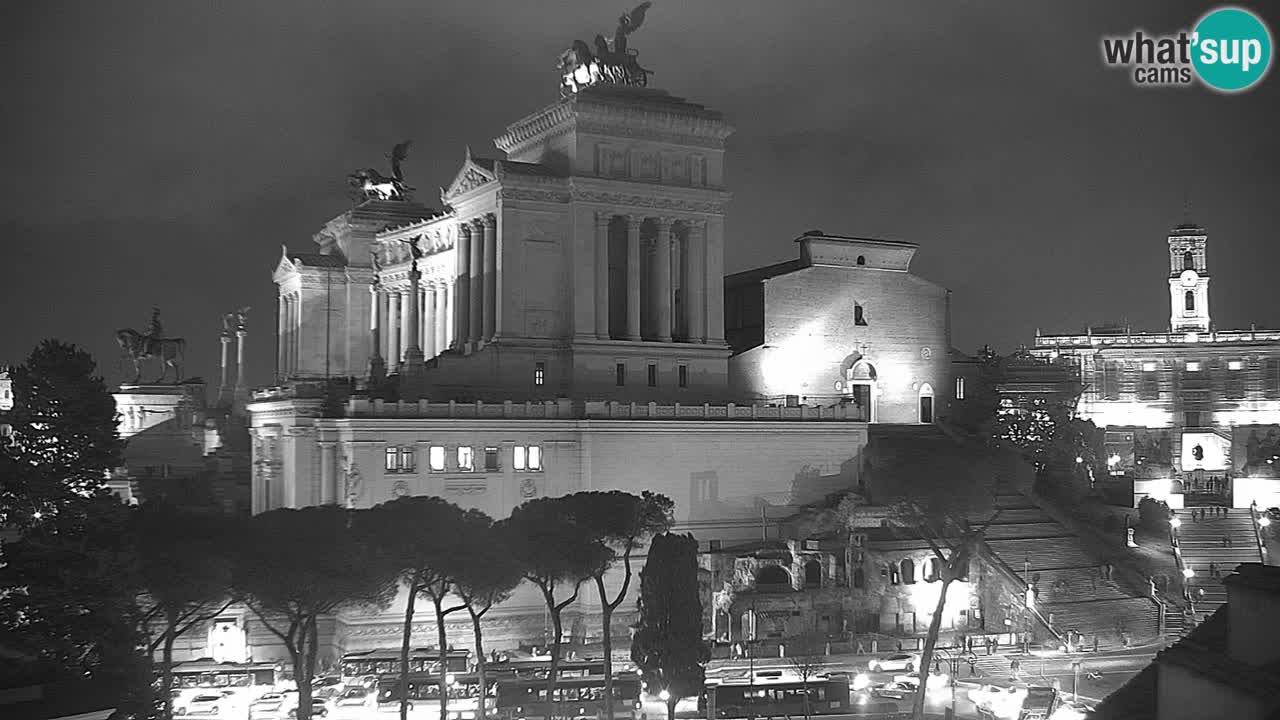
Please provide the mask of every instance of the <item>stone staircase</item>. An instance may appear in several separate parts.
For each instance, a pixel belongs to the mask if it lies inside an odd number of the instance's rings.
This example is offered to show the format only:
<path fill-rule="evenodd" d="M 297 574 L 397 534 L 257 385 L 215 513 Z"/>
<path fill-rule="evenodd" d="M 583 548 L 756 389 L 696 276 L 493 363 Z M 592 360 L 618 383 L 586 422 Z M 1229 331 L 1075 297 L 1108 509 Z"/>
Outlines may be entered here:
<path fill-rule="evenodd" d="M 996 505 L 1002 512 L 987 532 L 986 545 L 1019 579 L 1035 588 L 1039 613 L 1060 635 L 1072 630 L 1082 634 L 1086 645 L 1091 645 L 1093 636 L 1098 636 L 1100 646 L 1119 643 L 1121 630 L 1131 640 L 1156 637 L 1159 632 L 1159 606 L 1151 599 L 1137 594 L 1113 580 L 1104 578 L 1103 561 L 1092 557 L 1081 539 L 1022 494 L 1009 493 L 996 495 Z"/>
<path fill-rule="evenodd" d="M 1232 508 L 1217 516 L 1209 515 L 1204 520 L 1192 521 L 1190 508 L 1177 512 L 1182 525 L 1178 528 L 1178 541 L 1184 568 L 1190 568 L 1195 573 L 1186 584 L 1193 603 L 1197 621 L 1212 614 L 1226 602 L 1226 592 L 1221 579 L 1231 573 L 1239 564 L 1248 562 L 1259 563 L 1263 560 L 1254 529 L 1254 522 L 1249 508 Z M 1211 563 L 1215 567 L 1217 578 L 1211 572 Z M 1224 538 L 1229 538 L 1229 545 L 1224 542 Z"/>

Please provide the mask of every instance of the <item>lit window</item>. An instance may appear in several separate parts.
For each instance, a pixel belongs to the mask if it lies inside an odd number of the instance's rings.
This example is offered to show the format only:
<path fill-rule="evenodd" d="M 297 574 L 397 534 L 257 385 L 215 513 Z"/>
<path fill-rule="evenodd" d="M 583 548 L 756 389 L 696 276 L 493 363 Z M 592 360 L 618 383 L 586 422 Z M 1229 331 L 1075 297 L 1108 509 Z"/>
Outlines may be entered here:
<path fill-rule="evenodd" d="M 678 386 L 685 389 L 688 385 L 688 366 L 682 364 L 678 366 Z"/>
<path fill-rule="evenodd" d="M 515 446 L 513 454 L 513 465 L 515 470 L 520 471 L 539 471 L 542 469 L 541 464 L 541 457 L 540 446 L 532 445 L 534 446 Z"/>
<path fill-rule="evenodd" d="M 429 463 L 431 471 L 441 471 L 445 470 L 445 448 L 442 446 L 431 446 L 429 450 Z"/>
<path fill-rule="evenodd" d="M 499 467 L 498 457 L 499 453 L 498 448 L 492 447 L 485 447 L 485 471 L 497 471 Z"/>
<path fill-rule="evenodd" d="M 955 394 L 955 398 L 960 400 L 965 398 L 965 379 L 962 377 L 956 377 Z"/>
<path fill-rule="evenodd" d="M 536 362 L 534 372 L 534 383 L 537 387 L 543 385 L 545 381 L 545 362 Z"/>
<path fill-rule="evenodd" d="M 472 471 L 474 468 L 473 448 L 465 446 L 461 446 L 457 448 L 457 462 L 459 470 L 468 471 Z"/>
<path fill-rule="evenodd" d="M 398 460 L 399 456 L 398 449 L 394 447 L 388 447 L 385 452 L 385 471 L 394 472 L 398 470 Z"/>
<path fill-rule="evenodd" d="M 647 367 L 647 383 L 649 387 L 657 387 L 657 365 L 651 362 Z"/>
<path fill-rule="evenodd" d="M 1157 364 L 1154 362 L 1144 362 L 1142 365 L 1142 370 L 1145 372 L 1155 372 L 1157 369 Z"/>
<path fill-rule="evenodd" d="M 616 384 L 619 388 L 625 385 L 626 369 L 625 363 L 617 363 L 615 367 L 616 380 Z"/>
<path fill-rule="evenodd" d="M 1228 362 L 1228 369 L 1234 371 L 1243 370 L 1243 365 L 1242 361 L 1237 360 L 1233 360 Z"/>
<path fill-rule="evenodd" d="M 1197 372 L 1201 370 L 1201 363 L 1198 361 L 1187 361 L 1186 366 L 1186 372 Z"/>
<path fill-rule="evenodd" d="M 414 449 L 408 446 L 399 448 L 399 469 L 403 472 L 412 472 L 416 466 Z"/>

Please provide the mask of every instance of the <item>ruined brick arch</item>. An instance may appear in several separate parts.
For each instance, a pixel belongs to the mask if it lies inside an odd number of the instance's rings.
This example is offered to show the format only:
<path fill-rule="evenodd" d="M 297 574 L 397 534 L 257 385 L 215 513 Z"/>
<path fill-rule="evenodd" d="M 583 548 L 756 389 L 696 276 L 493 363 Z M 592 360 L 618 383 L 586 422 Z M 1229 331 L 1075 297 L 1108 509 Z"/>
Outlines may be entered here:
<path fill-rule="evenodd" d="M 775 565 L 768 565 L 759 569 L 756 574 L 755 581 L 757 585 L 791 585 L 791 580 L 790 574 L 782 567 Z"/>
<path fill-rule="evenodd" d="M 909 558 L 901 560 L 900 566 L 903 584 L 913 584 L 916 582 L 915 569 L 915 562 Z"/>

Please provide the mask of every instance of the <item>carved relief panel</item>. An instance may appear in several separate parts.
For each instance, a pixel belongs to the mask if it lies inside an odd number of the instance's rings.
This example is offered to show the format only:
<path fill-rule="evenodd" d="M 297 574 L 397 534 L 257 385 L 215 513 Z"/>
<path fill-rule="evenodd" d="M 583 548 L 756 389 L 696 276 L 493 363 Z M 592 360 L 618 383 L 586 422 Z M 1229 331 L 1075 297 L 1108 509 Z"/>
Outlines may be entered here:
<path fill-rule="evenodd" d="M 597 174 L 606 177 L 628 177 L 628 162 L 627 151 L 621 148 L 602 145 L 598 147 L 597 164 Z"/>
<path fill-rule="evenodd" d="M 650 180 L 661 180 L 660 165 L 660 158 L 657 153 L 649 152 L 638 152 L 636 155 L 636 165 L 635 174 L 639 179 Z"/>

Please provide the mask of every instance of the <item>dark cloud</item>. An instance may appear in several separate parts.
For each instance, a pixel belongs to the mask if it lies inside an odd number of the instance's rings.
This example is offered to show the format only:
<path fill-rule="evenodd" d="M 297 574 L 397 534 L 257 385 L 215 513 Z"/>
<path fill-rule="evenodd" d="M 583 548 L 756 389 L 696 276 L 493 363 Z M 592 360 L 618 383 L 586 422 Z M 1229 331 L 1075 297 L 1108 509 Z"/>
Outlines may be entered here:
<path fill-rule="evenodd" d="M 1184 196 L 1211 233 L 1214 313 L 1220 325 L 1279 324 L 1267 273 L 1280 259 L 1268 237 L 1280 221 L 1280 141 L 1272 128 L 1278 80 L 1270 76 L 1258 90 L 1227 98 L 1201 89 L 1141 90 L 1099 60 L 1101 35 L 1181 30 L 1211 4 L 1018 3 L 658 2 L 634 40 L 658 86 L 725 112 L 738 128 L 730 147 L 728 182 L 734 193 L 726 266 L 733 271 L 792 257 L 794 235 L 811 228 L 919 241 L 916 271 L 954 290 L 955 343 L 966 350 L 988 342 L 1005 349 L 1030 340 L 1036 327 L 1061 331 L 1116 317 L 1153 329 L 1166 324 L 1163 233 L 1182 218 Z M 3 234 L 5 332 L 0 337 L 0 361 L 19 359 L 44 335 L 84 343 L 109 371 L 116 365 L 110 330 L 144 324 L 152 304 L 164 308 L 167 329 L 188 336 L 196 372 L 214 374 L 219 313 L 253 304 L 252 380 L 266 383 L 274 364 L 272 272 L 282 242 L 303 250 L 320 224 L 346 207 L 342 177 L 353 168 L 379 164 L 392 144 L 408 136 L 416 140 L 407 170 L 426 199 L 451 178 L 466 145 L 492 155 L 492 136 L 556 97 L 555 58 L 567 41 L 606 30 L 627 4 L 584 0 L 550 3 L 461 0 L 318 3 L 308 0 L 275 0 L 269 3 L 126 2 L 28 3 L 1 29 L 0 76 L 4 83 L 0 230 Z M 1275 29 L 1280 15 L 1258 6 Z"/>

